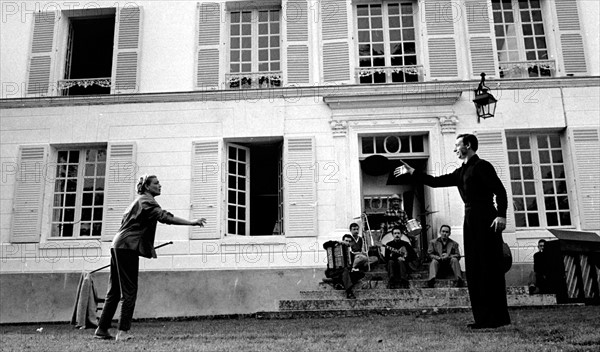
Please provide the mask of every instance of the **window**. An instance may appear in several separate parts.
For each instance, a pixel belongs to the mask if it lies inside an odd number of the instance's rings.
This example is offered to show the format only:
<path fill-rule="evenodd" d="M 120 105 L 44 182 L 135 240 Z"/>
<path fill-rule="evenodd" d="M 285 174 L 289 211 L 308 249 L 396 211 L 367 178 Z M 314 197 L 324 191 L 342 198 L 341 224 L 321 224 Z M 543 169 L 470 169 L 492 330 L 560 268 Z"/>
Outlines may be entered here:
<path fill-rule="evenodd" d="M 377 154 L 383 155 L 389 157 L 418 153 L 422 154 L 427 152 L 425 149 L 425 139 L 423 135 L 379 135 L 375 136 L 365 136 L 361 137 L 361 156 L 367 156 Z"/>
<path fill-rule="evenodd" d="M 508 152 L 515 221 L 517 228 L 548 227 L 572 226 L 570 209 L 560 136 L 556 134 L 531 134 L 507 137 Z"/>
<path fill-rule="evenodd" d="M 257 10 L 230 11 L 229 22 L 229 57 L 230 73 L 226 76 L 227 86 L 232 89 L 278 87 L 282 85 L 282 77 L 280 57 L 280 9 L 261 9 Z"/>
<path fill-rule="evenodd" d="M 106 148 L 90 148 L 59 150 L 57 154 L 56 176 L 53 196 L 51 237 L 100 237 L 102 228 L 106 163 Z"/>
<path fill-rule="evenodd" d="M 538 77 L 551 77 L 555 69 L 555 64 L 553 60 L 549 60 L 549 56 L 543 18 L 543 13 L 540 0 L 492 0 L 495 32 L 500 73 L 500 77 L 505 78 Z"/>
<path fill-rule="evenodd" d="M 69 17 L 69 28 L 65 61 L 64 79 L 58 82 L 63 95 L 85 95 L 110 94 L 113 56 L 113 47 L 115 24 L 115 14 L 91 18 L 87 17 Z"/>
<path fill-rule="evenodd" d="M 282 161 L 282 141 L 269 141 L 268 142 L 232 143 L 227 143 L 227 194 L 226 198 L 227 214 L 226 234 L 247 236 L 274 235 L 282 234 L 283 224 Z"/>
<path fill-rule="evenodd" d="M 358 44 L 358 66 L 357 70 L 358 81 L 363 84 L 398 82 L 413 82 L 418 81 L 422 66 L 418 64 L 415 19 L 415 10 L 412 2 L 385 2 L 370 4 L 360 4 L 356 6 L 356 21 Z"/>

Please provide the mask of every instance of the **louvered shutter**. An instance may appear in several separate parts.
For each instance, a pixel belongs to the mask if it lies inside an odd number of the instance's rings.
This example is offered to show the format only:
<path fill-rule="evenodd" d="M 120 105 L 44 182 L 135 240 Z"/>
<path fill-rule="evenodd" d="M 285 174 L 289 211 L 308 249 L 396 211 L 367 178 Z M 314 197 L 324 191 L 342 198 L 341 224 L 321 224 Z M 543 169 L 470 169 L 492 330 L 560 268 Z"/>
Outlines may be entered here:
<path fill-rule="evenodd" d="M 221 162 L 221 151 L 222 147 L 220 141 L 215 140 L 211 141 L 198 141 L 193 143 L 192 158 L 191 203 L 191 219 L 206 218 L 206 224 L 203 228 L 194 226 L 190 230 L 190 239 L 217 239 L 221 238 L 220 206 L 221 182 L 222 173 Z"/>
<path fill-rule="evenodd" d="M 46 177 L 45 171 L 47 154 L 46 146 L 24 146 L 19 149 L 19 158 L 13 203 L 11 237 L 10 242 L 17 243 L 36 243 L 40 241 L 42 209 Z"/>
<path fill-rule="evenodd" d="M 471 78 L 479 78 L 482 72 L 486 73 L 487 77 L 492 77 L 496 76 L 497 58 L 495 54 L 494 41 L 494 37 L 492 33 L 490 10 L 488 4 L 488 0 L 466 0 L 466 16 L 469 39 L 469 50 L 471 61 Z"/>
<path fill-rule="evenodd" d="M 27 95 L 46 95 L 49 93 L 51 68 L 54 55 L 53 49 L 55 25 L 58 16 L 53 12 L 35 12 L 33 18 L 33 33 L 29 65 L 29 73 L 27 91 Z"/>
<path fill-rule="evenodd" d="M 134 199 L 136 184 L 136 175 L 138 167 L 136 163 L 136 145 L 133 143 L 112 143 L 108 145 L 107 160 L 107 173 L 104 200 L 104 214 L 102 234 L 102 240 L 106 241 L 110 241 L 118 231 L 121 223 L 124 212 Z"/>
<path fill-rule="evenodd" d="M 429 79 L 432 80 L 458 78 L 457 53 L 454 26 L 454 21 L 452 17 L 453 9 L 451 0 L 424 0 L 427 41 L 427 52 L 429 60 Z"/>
<path fill-rule="evenodd" d="M 139 92 L 139 66 L 141 39 L 141 7 L 124 7 L 118 9 L 115 34 L 115 51 L 113 57 L 113 68 L 112 72 L 113 82 L 112 92 L 115 94 L 120 93 L 130 93 Z"/>
<path fill-rule="evenodd" d="M 348 83 L 353 79 L 350 71 L 350 63 L 349 40 L 350 34 L 348 24 L 350 20 L 346 1 L 342 0 L 320 0 L 320 7 L 321 28 L 322 36 L 323 83 Z"/>
<path fill-rule="evenodd" d="M 587 67 L 585 57 L 583 41 L 580 24 L 577 1 L 573 0 L 555 0 L 556 11 L 558 20 L 558 25 L 561 49 L 565 74 L 570 75 L 583 75 L 587 74 Z"/>
<path fill-rule="evenodd" d="M 581 225 L 581 230 L 588 230 L 597 231 L 600 227 L 600 180 L 599 176 L 600 164 L 600 151 L 599 128 L 573 128 L 571 131 L 571 139 L 573 147 L 573 152 L 572 156 L 574 161 L 577 192 L 579 196 L 577 198 L 579 209 Z"/>
<path fill-rule="evenodd" d="M 198 6 L 198 24 L 197 47 L 196 84 L 196 89 L 206 90 L 207 89 L 218 89 L 219 81 L 219 71 L 220 59 L 219 52 L 221 19 L 221 8 L 219 3 L 200 3 Z"/>
<path fill-rule="evenodd" d="M 285 219 L 284 221 L 286 237 L 306 237 L 317 236 L 317 216 L 316 181 L 314 177 L 315 159 L 315 142 L 314 138 L 286 138 L 284 142 L 284 165 L 283 169 L 284 189 L 284 209 Z"/>
<path fill-rule="evenodd" d="M 310 83 L 310 72 L 308 42 L 308 6 L 306 0 L 288 0 L 283 3 L 284 15 L 284 22 L 286 26 L 287 44 L 286 48 L 287 52 L 287 77 L 286 84 L 306 84 Z"/>
<path fill-rule="evenodd" d="M 504 133 L 501 131 L 484 131 L 475 133 L 479 142 L 479 147 L 477 153 L 481 158 L 491 163 L 494 167 L 500 179 L 506 190 L 508 199 L 506 232 L 515 232 L 514 211 L 512 204 L 512 191 L 510 182 L 509 167 L 507 149 Z"/>

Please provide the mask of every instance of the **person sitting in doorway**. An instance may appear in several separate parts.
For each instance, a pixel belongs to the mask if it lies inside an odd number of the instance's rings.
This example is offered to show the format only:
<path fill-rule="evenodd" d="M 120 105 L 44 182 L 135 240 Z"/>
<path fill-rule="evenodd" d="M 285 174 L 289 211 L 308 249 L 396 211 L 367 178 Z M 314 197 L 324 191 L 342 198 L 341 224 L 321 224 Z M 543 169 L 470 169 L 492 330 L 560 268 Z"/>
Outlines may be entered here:
<path fill-rule="evenodd" d="M 529 282 L 529 294 L 551 293 L 550 290 L 549 278 L 550 274 L 550 267 L 551 267 L 547 253 L 544 250 L 546 240 L 540 239 L 537 246 L 538 248 L 538 252 L 534 254 L 533 258 L 534 262 L 534 270 L 530 273 Z"/>
<path fill-rule="evenodd" d="M 409 288 L 409 280 L 410 263 L 417 258 L 416 254 L 410 243 L 406 242 L 401 239 L 402 235 L 402 231 L 399 227 L 395 227 L 392 231 L 394 237 L 393 240 L 384 245 L 385 247 L 385 257 L 386 267 L 388 274 L 388 288 Z"/>
<path fill-rule="evenodd" d="M 435 285 L 435 281 L 441 267 L 451 268 L 455 282 L 455 287 L 464 287 L 464 282 L 462 278 L 459 261 L 461 257 L 459 246 L 456 242 L 450 239 L 451 229 L 449 225 L 442 225 L 439 230 L 439 237 L 430 241 L 428 248 L 428 254 L 431 260 L 429 271 L 429 278 L 427 284 L 428 288 L 433 288 Z"/>
<path fill-rule="evenodd" d="M 349 227 L 350 233 L 343 236 L 342 241 L 346 243 L 350 247 L 352 256 L 352 266 L 351 271 L 367 271 L 370 265 L 374 264 L 378 261 L 376 257 L 369 257 L 365 250 L 363 237 L 359 235 L 360 230 L 360 226 L 356 223 L 352 223 Z"/>

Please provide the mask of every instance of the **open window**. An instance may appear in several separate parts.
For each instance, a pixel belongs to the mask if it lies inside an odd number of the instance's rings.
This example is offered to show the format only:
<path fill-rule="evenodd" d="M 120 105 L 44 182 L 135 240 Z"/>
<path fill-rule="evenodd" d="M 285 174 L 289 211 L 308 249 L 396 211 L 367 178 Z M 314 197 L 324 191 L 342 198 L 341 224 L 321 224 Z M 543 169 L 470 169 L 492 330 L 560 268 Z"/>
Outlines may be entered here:
<path fill-rule="evenodd" d="M 226 199 L 226 235 L 256 236 L 275 235 L 283 235 L 283 201 L 282 178 L 282 139 L 270 139 L 261 141 L 226 143 L 226 178 L 227 182 Z"/>
<path fill-rule="evenodd" d="M 109 15 L 94 17 L 69 17 L 69 27 L 65 61 L 64 79 L 59 81 L 62 95 L 87 95 L 110 94 L 113 57 L 113 42 L 115 26 L 115 13 Z"/>

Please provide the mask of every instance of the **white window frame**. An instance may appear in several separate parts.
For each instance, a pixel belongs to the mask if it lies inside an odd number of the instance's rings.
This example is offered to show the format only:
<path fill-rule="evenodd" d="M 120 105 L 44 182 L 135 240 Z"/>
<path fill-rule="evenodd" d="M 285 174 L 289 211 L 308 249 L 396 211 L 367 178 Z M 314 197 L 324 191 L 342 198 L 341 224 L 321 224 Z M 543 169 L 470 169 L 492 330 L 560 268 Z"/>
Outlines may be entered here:
<path fill-rule="evenodd" d="M 284 48 L 283 35 L 283 11 L 280 5 L 271 4 L 257 5 L 253 3 L 245 7 L 242 2 L 237 5 L 231 5 L 227 7 L 226 12 L 225 48 L 224 52 L 226 56 L 225 84 L 225 89 L 258 88 L 283 87 Z M 259 71 L 259 11 L 274 10 L 279 11 L 279 64 L 280 69 L 277 71 Z M 246 12 L 251 11 L 251 24 L 252 28 L 251 43 L 251 52 L 252 58 L 251 62 L 252 68 L 250 72 L 231 72 L 231 41 L 232 37 L 231 28 L 231 14 L 235 12 Z M 252 82 L 251 87 L 242 87 L 241 82 L 238 87 L 230 87 L 230 82 L 237 77 L 251 78 Z M 269 83 L 260 84 L 258 80 L 266 76 L 270 80 L 278 80 L 280 85 L 272 85 Z M 269 60 L 269 65 L 273 62 Z M 240 59 L 242 54 L 240 52 Z"/>
<path fill-rule="evenodd" d="M 367 157 L 374 155 L 380 155 L 384 156 L 388 158 L 397 158 L 410 156 L 411 157 L 429 157 L 429 138 L 428 134 L 424 133 L 377 133 L 375 134 L 359 134 L 359 138 L 358 142 L 359 146 L 359 157 L 361 160 Z M 374 147 L 374 153 L 363 153 L 363 138 L 373 138 L 373 143 L 377 137 L 394 138 L 409 137 L 411 141 L 410 150 L 409 152 L 398 152 L 376 153 Z M 423 141 L 423 151 L 415 152 L 412 151 L 412 137 L 421 137 Z"/>
<path fill-rule="evenodd" d="M 267 242 L 278 241 L 280 240 L 268 239 L 279 237 L 276 235 L 284 235 L 284 211 L 285 203 L 283 186 L 284 182 L 282 173 L 284 168 L 283 153 L 283 140 L 278 154 L 279 158 L 277 166 L 277 190 L 278 202 L 276 211 L 277 221 L 272 232 L 266 233 L 251 233 L 251 213 L 253 205 L 251 204 L 251 160 L 252 140 L 248 140 L 249 146 L 244 146 L 240 144 L 246 142 L 242 140 L 236 140 L 234 141 L 224 141 L 223 146 L 224 173 L 223 178 L 224 186 L 222 190 L 222 226 L 225 238 L 246 238 L 259 239 L 262 243 L 265 238 Z M 229 191 L 235 191 L 229 187 L 230 167 L 230 147 L 240 150 L 244 150 L 246 154 L 245 161 L 245 175 L 241 178 L 245 178 L 245 215 L 244 234 L 230 233 L 229 228 L 229 221 L 238 221 L 238 217 L 232 218 L 229 217 L 229 209 L 230 205 L 238 207 L 240 202 L 230 203 Z M 260 174 L 254 174 L 252 177 L 260 177 Z M 241 177 L 236 174 L 235 177 Z M 257 206 L 254 204 L 255 210 Z"/>
<path fill-rule="evenodd" d="M 496 43 L 495 56 L 498 61 L 499 71 L 515 71 L 515 74 L 505 77 L 506 79 L 521 78 L 529 78 L 528 69 L 538 65 L 550 71 L 550 76 L 533 76 L 530 78 L 551 78 L 557 75 L 556 48 L 554 45 L 554 33 L 553 16 L 547 0 L 539 0 L 542 17 L 542 22 L 544 29 L 544 35 L 548 59 L 544 60 L 527 60 L 519 4 L 519 0 L 511 0 L 514 21 L 516 33 L 517 46 L 519 55 L 519 61 L 500 61 L 498 48 Z M 495 32 L 495 28 L 496 24 L 494 18 L 495 10 L 490 2 L 492 17 L 492 26 L 493 40 L 496 42 L 497 38 Z"/>
<path fill-rule="evenodd" d="M 391 60 L 389 28 L 388 4 L 393 3 L 401 4 L 409 2 L 412 3 L 413 13 L 415 44 L 415 53 L 417 60 L 416 67 L 418 78 L 414 83 L 424 81 L 424 76 L 425 58 L 423 54 L 423 36 L 421 32 L 421 27 L 419 1 L 411 0 L 383 0 L 377 1 L 359 0 L 352 2 L 352 7 L 353 35 L 356 39 L 354 42 L 354 50 L 353 55 L 356 74 L 355 79 L 356 84 L 360 84 L 360 75 L 361 70 L 377 70 L 377 67 L 360 67 L 360 61 L 359 48 L 360 46 L 358 30 L 358 11 L 357 6 L 362 5 L 368 5 L 381 4 L 383 23 L 383 31 L 384 55 L 386 66 L 381 67 L 382 72 L 386 73 L 386 83 L 399 83 L 392 81 L 392 73 L 396 67 L 401 68 L 402 66 L 391 66 Z M 382 83 L 361 83 L 364 84 L 384 84 Z"/>
<path fill-rule="evenodd" d="M 81 215 L 83 207 L 83 200 L 86 164 L 85 157 L 85 151 L 91 149 L 98 150 L 103 149 L 105 153 L 104 168 L 104 188 L 102 192 L 103 198 L 102 204 L 95 207 L 91 204 L 93 208 L 102 210 L 102 218 L 98 220 L 94 220 L 93 215 L 90 221 L 91 224 L 98 223 L 101 225 L 101 230 L 104 226 L 104 220 L 105 216 L 104 211 L 105 195 L 108 172 L 108 167 L 107 156 L 108 149 L 107 145 L 75 145 L 77 146 L 54 147 L 51 157 L 53 167 L 48 169 L 52 173 L 49 184 L 49 191 L 50 197 L 47 209 L 49 209 L 49 217 L 48 221 L 49 225 L 48 235 L 47 240 L 100 240 L 102 236 L 102 229 L 98 236 L 93 236 L 93 225 L 91 225 L 89 236 L 80 236 Z M 61 151 L 79 151 L 79 155 L 77 177 L 77 187 L 75 193 L 75 202 L 74 217 L 72 222 L 73 228 L 73 236 L 53 236 L 54 218 L 54 201 L 56 194 L 56 180 L 58 171 L 60 166 L 57 159 Z"/>
<path fill-rule="evenodd" d="M 226 223 L 225 232 L 226 236 L 240 235 L 238 228 L 242 223 L 244 227 L 243 234 L 245 236 L 250 236 L 250 148 L 233 143 L 226 143 L 226 151 L 225 155 L 227 168 L 226 169 L 226 182 L 225 186 L 226 190 L 226 210 L 225 215 Z M 238 188 L 230 188 L 230 177 L 238 178 L 244 180 L 244 190 L 242 191 Z M 236 159 L 232 159 L 230 155 L 230 148 L 234 148 L 236 151 L 236 155 L 238 155 L 240 150 L 245 151 L 245 160 L 241 161 Z M 244 208 L 244 220 L 241 220 L 237 213 L 232 217 L 230 217 L 229 207 L 235 207 L 237 209 Z M 243 165 L 245 170 L 244 175 L 242 175 L 231 170 L 231 162 L 233 162 L 236 166 Z M 230 192 L 237 192 L 236 198 L 236 202 L 230 202 Z M 236 228 L 231 234 L 229 226 L 231 220 L 236 224 Z M 240 192 L 243 192 L 244 198 L 243 204 L 238 197 Z"/>
<path fill-rule="evenodd" d="M 531 165 L 533 169 L 533 181 L 535 189 L 535 197 L 537 205 L 537 211 L 535 211 L 538 215 L 539 226 L 529 226 L 527 220 L 527 226 L 519 226 L 516 220 L 517 214 L 522 213 L 527 214 L 527 211 L 521 211 L 513 208 L 515 215 L 515 225 L 516 231 L 531 230 L 541 230 L 549 228 L 575 228 L 575 222 L 576 218 L 574 213 L 576 206 L 572 196 L 572 189 L 573 185 L 570 179 L 571 175 L 568 169 L 565 152 L 565 141 L 562 135 L 557 132 L 533 132 L 527 133 L 509 134 L 506 136 L 508 145 L 508 138 L 528 137 L 529 141 L 531 154 Z M 546 212 L 545 196 L 543 186 L 544 180 L 552 180 L 553 182 L 558 178 L 546 179 L 542 179 L 541 171 L 540 167 L 542 166 L 539 155 L 538 136 L 549 136 L 547 135 L 556 136 L 561 143 L 562 159 L 562 165 L 564 173 L 564 180 L 566 189 L 564 196 L 566 196 L 569 204 L 568 212 L 570 216 L 570 225 L 560 225 L 560 218 L 558 225 L 549 226 L 546 217 Z M 517 164 L 510 164 L 510 153 L 518 150 L 514 149 L 508 149 L 507 154 L 509 162 L 509 179 L 511 190 L 513 186 L 513 181 L 510 168 Z M 526 198 L 524 187 L 521 195 L 517 195 L 512 190 L 513 200 L 517 197 L 522 198 Z M 519 163 L 520 173 L 522 165 L 520 158 Z M 524 203 L 524 210 L 528 206 Z M 558 213 L 558 210 L 551 210 Z M 518 152 L 522 151 L 519 147 Z M 533 214 L 533 211 L 528 212 Z"/>

